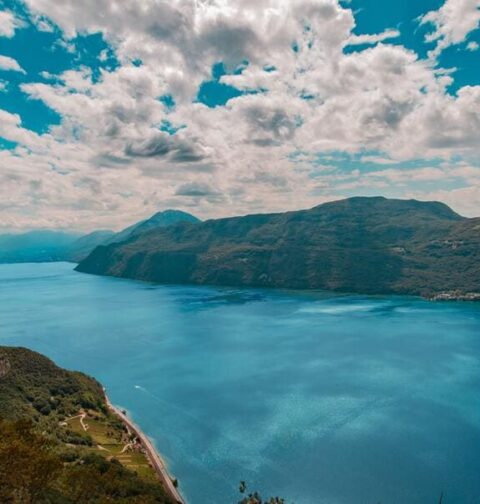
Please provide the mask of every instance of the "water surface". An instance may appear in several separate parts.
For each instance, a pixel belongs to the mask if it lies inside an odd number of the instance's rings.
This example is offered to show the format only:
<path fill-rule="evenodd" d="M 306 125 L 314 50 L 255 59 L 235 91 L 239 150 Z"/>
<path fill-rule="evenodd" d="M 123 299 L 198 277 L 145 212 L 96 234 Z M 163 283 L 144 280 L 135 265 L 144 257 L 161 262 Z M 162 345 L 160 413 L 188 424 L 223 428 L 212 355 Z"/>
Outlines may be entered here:
<path fill-rule="evenodd" d="M 432 303 L 414 298 L 345 296 L 260 290 L 178 286 L 160 286 L 74 273 L 71 263 L 0 265 L 0 345 L 23 345 L 46 354 L 62 366 L 87 372 L 104 383 L 114 403 L 125 407 L 162 452 L 190 504 L 224 504 L 237 502 L 237 487 L 240 479 L 268 493 L 280 494 L 297 504 L 420 504 L 437 502 L 441 491 L 445 494 L 444 504 L 480 502 L 480 303 Z"/>

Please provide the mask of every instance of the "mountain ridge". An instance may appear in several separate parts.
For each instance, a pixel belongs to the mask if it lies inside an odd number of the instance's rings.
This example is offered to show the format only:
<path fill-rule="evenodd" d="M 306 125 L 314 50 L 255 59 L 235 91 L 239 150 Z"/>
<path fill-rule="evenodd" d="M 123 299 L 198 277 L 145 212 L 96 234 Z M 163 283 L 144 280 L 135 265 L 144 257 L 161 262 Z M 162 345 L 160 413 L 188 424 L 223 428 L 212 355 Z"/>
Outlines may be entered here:
<path fill-rule="evenodd" d="M 77 271 L 165 283 L 211 284 L 252 287 L 274 287 L 298 289 L 315 289 L 372 294 L 411 294 L 428 296 L 445 291 L 457 290 L 467 292 L 480 290 L 480 240 L 478 230 L 480 219 L 469 219 L 461 216 L 442 203 L 389 199 L 378 197 L 367 198 L 355 197 L 319 205 L 307 210 L 270 214 L 260 214 L 210 220 L 193 225 L 184 223 L 143 233 L 126 242 L 98 248 L 76 267 Z"/>
<path fill-rule="evenodd" d="M 147 219 L 143 220 L 131 225 L 117 233 L 105 241 L 105 245 L 113 243 L 118 243 L 127 240 L 131 237 L 158 227 L 166 227 L 181 222 L 189 222 L 193 223 L 200 222 L 198 218 L 184 211 L 171 209 L 157 212 Z"/>

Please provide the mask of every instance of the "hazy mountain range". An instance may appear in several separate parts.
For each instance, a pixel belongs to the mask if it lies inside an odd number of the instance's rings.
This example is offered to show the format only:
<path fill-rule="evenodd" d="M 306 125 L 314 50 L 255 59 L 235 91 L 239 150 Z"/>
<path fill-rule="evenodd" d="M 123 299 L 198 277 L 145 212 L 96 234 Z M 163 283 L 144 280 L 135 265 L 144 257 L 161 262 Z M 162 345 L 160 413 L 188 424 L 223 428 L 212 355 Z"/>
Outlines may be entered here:
<path fill-rule="evenodd" d="M 185 212 L 174 210 L 167 210 L 155 214 L 150 218 L 132 225 L 117 233 L 110 230 L 99 230 L 85 235 L 47 230 L 34 231 L 21 234 L 8 234 L 0 235 L 0 263 L 37 262 L 65 261 L 78 262 L 85 258 L 96 246 L 103 244 L 109 244 L 124 241 L 131 237 L 154 228 L 171 225 L 180 222 L 198 222 L 197 218 Z"/>
<path fill-rule="evenodd" d="M 219 219 L 199 223 L 183 222 L 130 235 L 127 241 L 97 247 L 76 269 L 83 272 L 167 283 L 184 283 L 328 290 L 377 294 L 389 293 L 429 295 L 453 291 L 463 293 L 480 291 L 480 218 L 468 219 L 459 215 L 442 203 L 411 200 L 395 200 L 375 198 L 352 198 L 324 204 L 308 210 Z"/>
<path fill-rule="evenodd" d="M 28 232 L 23 234 L 8 234 L 0 235 L 0 262 L 3 263 L 52 261 L 64 260 L 66 255 L 67 251 L 74 247 L 75 242 L 82 237 L 77 234 L 44 230 Z M 97 245 L 102 242 L 96 242 L 93 247 Z"/>

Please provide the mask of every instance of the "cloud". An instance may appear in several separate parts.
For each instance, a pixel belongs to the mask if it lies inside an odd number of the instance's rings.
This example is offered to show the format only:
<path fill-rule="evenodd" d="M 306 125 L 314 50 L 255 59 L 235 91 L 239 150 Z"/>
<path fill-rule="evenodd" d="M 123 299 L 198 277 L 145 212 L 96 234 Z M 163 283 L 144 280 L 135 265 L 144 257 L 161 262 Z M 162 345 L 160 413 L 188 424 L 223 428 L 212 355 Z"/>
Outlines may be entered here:
<path fill-rule="evenodd" d="M 32 147 L 32 148 L 40 146 L 42 143 L 42 139 L 35 133 L 23 128 L 21 125 L 21 117 L 17 114 L 12 114 L 4 110 L 0 109 L 0 136 L 13 142 L 18 143 Z"/>
<path fill-rule="evenodd" d="M 35 24 L 37 28 L 40 32 L 52 33 L 54 32 L 54 28 L 50 22 L 48 20 L 41 17 L 37 16 L 35 20 Z"/>
<path fill-rule="evenodd" d="M 12 38 L 15 34 L 15 30 L 23 25 L 18 19 L 16 19 L 13 13 L 9 11 L 0 11 L 0 37 Z"/>
<path fill-rule="evenodd" d="M 245 176 L 244 178 L 240 179 L 242 183 L 250 184 L 254 185 L 263 184 L 269 185 L 273 188 L 284 190 L 282 189 L 288 190 L 288 179 L 285 177 L 273 174 L 274 173 L 267 173 L 259 171 L 254 172 L 252 176 Z"/>
<path fill-rule="evenodd" d="M 351 35 L 347 41 L 347 45 L 353 45 L 374 44 L 388 40 L 397 38 L 401 35 L 399 30 L 395 29 L 389 29 L 379 34 L 371 34 L 355 35 Z"/>
<path fill-rule="evenodd" d="M 429 12 L 420 18 L 421 25 L 429 24 L 433 26 L 434 30 L 426 35 L 426 42 L 437 42 L 436 48 L 431 53 L 431 57 L 436 57 L 445 49 L 450 46 L 459 44 L 465 41 L 468 35 L 480 27 L 480 0 L 446 0 L 440 9 Z"/>
<path fill-rule="evenodd" d="M 217 190 L 216 192 L 212 187 L 207 184 L 203 183 L 187 183 L 179 186 L 175 193 L 176 195 L 192 197 L 204 197 L 215 196 L 219 194 Z"/>
<path fill-rule="evenodd" d="M 149 139 L 127 145 L 125 152 L 126 155 L 136 157 L 163 157 L 170 153 L 171 147 L 168 135 L 159 133 L 157 135 Z"/>
<path fill-rule="evenodd" d="M 463 86 L 454 96 L 447 91 L 455 76 L 395 41 L 396 45 L 384 43 L 399 34 L 396 29 L 377 34 L 354 34 L 355 16 L 351 9 L 333 0 L 211 0 L 207 1 L 173 0 L 124 0 L 121 10 L 112 0 L 63 1 L 61 10 L 55 0 L 26 0 L 35 22 L 60 27 L 66 45 L 77 35 L 100 32 L 121 63 L 116 69 L 94 71 L 84 66 L 55 75 L 45 74 L 19 86 L 30 100 L 40 100 L 63 118 L 43 136 L 24 128 L 18 115 L 1 112 L 0 136 L 18 144 L 13 151 L 0 151 L 2 171 L 1 195 L 11 206 L 1 217 L 15 227 L 32 221 L 60 226 L 119 227 L 169 206 L 184 208 L 205 217 L 305 208 L 343 195 L 367 191 L 374 187 L 399 195 L 413 192 L 412 186 L 433 182 L 449 193 L 453 176 L 457 186 L 479 184 L 471 171 L 479 161 L 480 86 Z M 227 72 L 219 81 L 246 92 L 213 109 L 196 100 L 200 84 L 211 79 L 212 64 L 223 62 Z M 397 163 L 420 158 L 449 161 L 461 157 L 469 167 L 455 172 L 434 166 L 415 170 L 397 169 Z M 344 170 L 324 155 L 333 151 L 365 156 L 358 170 Z M 454 17 L 439 13 L 424 16 L 437 32 L 450 33 L 446 27 Z M 384 173 L 370 176 L 365 169 L 367 161 L 382 168 Z M 160 98 L 171 94 L 176 106 L 168 108 Z M 41 182 L 33 199 L 29 183 L 32 179 Z M 346 45 L 363 45 L 353 52 L 345 51 Z M 434 39 L 440 44 L 447 34 Z"/>
<path fill-rule="evenodd" d="M 225 201 L 225 195 L 212 184 L 207 182 L 192 182 L 179 185 L 175 192 L 175 196 L 183 198 L 195 205 L 215 205 Z"/>
<path fill-rule="evenodd" d="M 277 106 L 261 99 L 254 98 L 250 104 L 242 107 L 242 113 L 249 126 L 249 136 L 248 141 L 261 147 L 265 147 L 279 145 L 283 142 L 292 140 L 295 134 L 296 128 L 300 125 L 291 112 L 287 112 L 284 106 Z"/>
<path fill-rule="evenodd" d="M 159 158 L 168 158 L 171 162 L 186 163 L 198 162 L 204 160 L 206 153 L 202 150 L 201 146 L 188 139 L 181 139 L 176 136 L 172 136 L 166 133 L 158 132 L 152 136 L 144 140 L 129 143 L 125 149 L 125 154 L 130 157 Z"/>
<path fill-rule="evenodd" d="M 467 49 L 468 50 L 472 52 L 477 51 L 480 47 L 480 46 L 477 42 L 473 41 L 472 41 L 468 43 L 466 47 Z"/>
<path fill-rule="evenodd" d="M 25 70 L 22 68 L 16 60 L 10 57 L 2 55 L 0 55 L 0 70 L 11 71 L 16 71 L 21 73 L 26 74 Z"/>

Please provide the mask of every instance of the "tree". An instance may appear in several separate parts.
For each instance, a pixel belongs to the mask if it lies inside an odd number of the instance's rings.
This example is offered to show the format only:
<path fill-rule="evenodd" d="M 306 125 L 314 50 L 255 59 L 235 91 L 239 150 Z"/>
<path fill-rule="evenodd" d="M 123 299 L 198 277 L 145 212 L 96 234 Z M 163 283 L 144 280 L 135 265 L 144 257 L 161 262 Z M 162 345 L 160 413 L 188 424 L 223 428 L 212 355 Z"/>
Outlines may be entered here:
<path fill-rule="evenodd" d="M 263 500 L 258 492 L 254 492 L 243 498 L 238 504 L 285 504 L 284 499 L 279 497 L 272 497 L 267 500 Z M 245 481 L 241 481 L 239 488 L 240 493 L 244 494 L 246 492 L 247 488 Z"/>
<path fill-rule="evenodd" d="M 53 452 L 51 442 L 44 437 L 34 432 L 31 422 L 22 420 L 14 424 L 0 420 L 0 503 L 15 503 L 20 502 L 26 504 L 37 502 L 43 498 L 51 489 L 51 482 L 55 480 L 62 469 L 61 461 Z"/>

